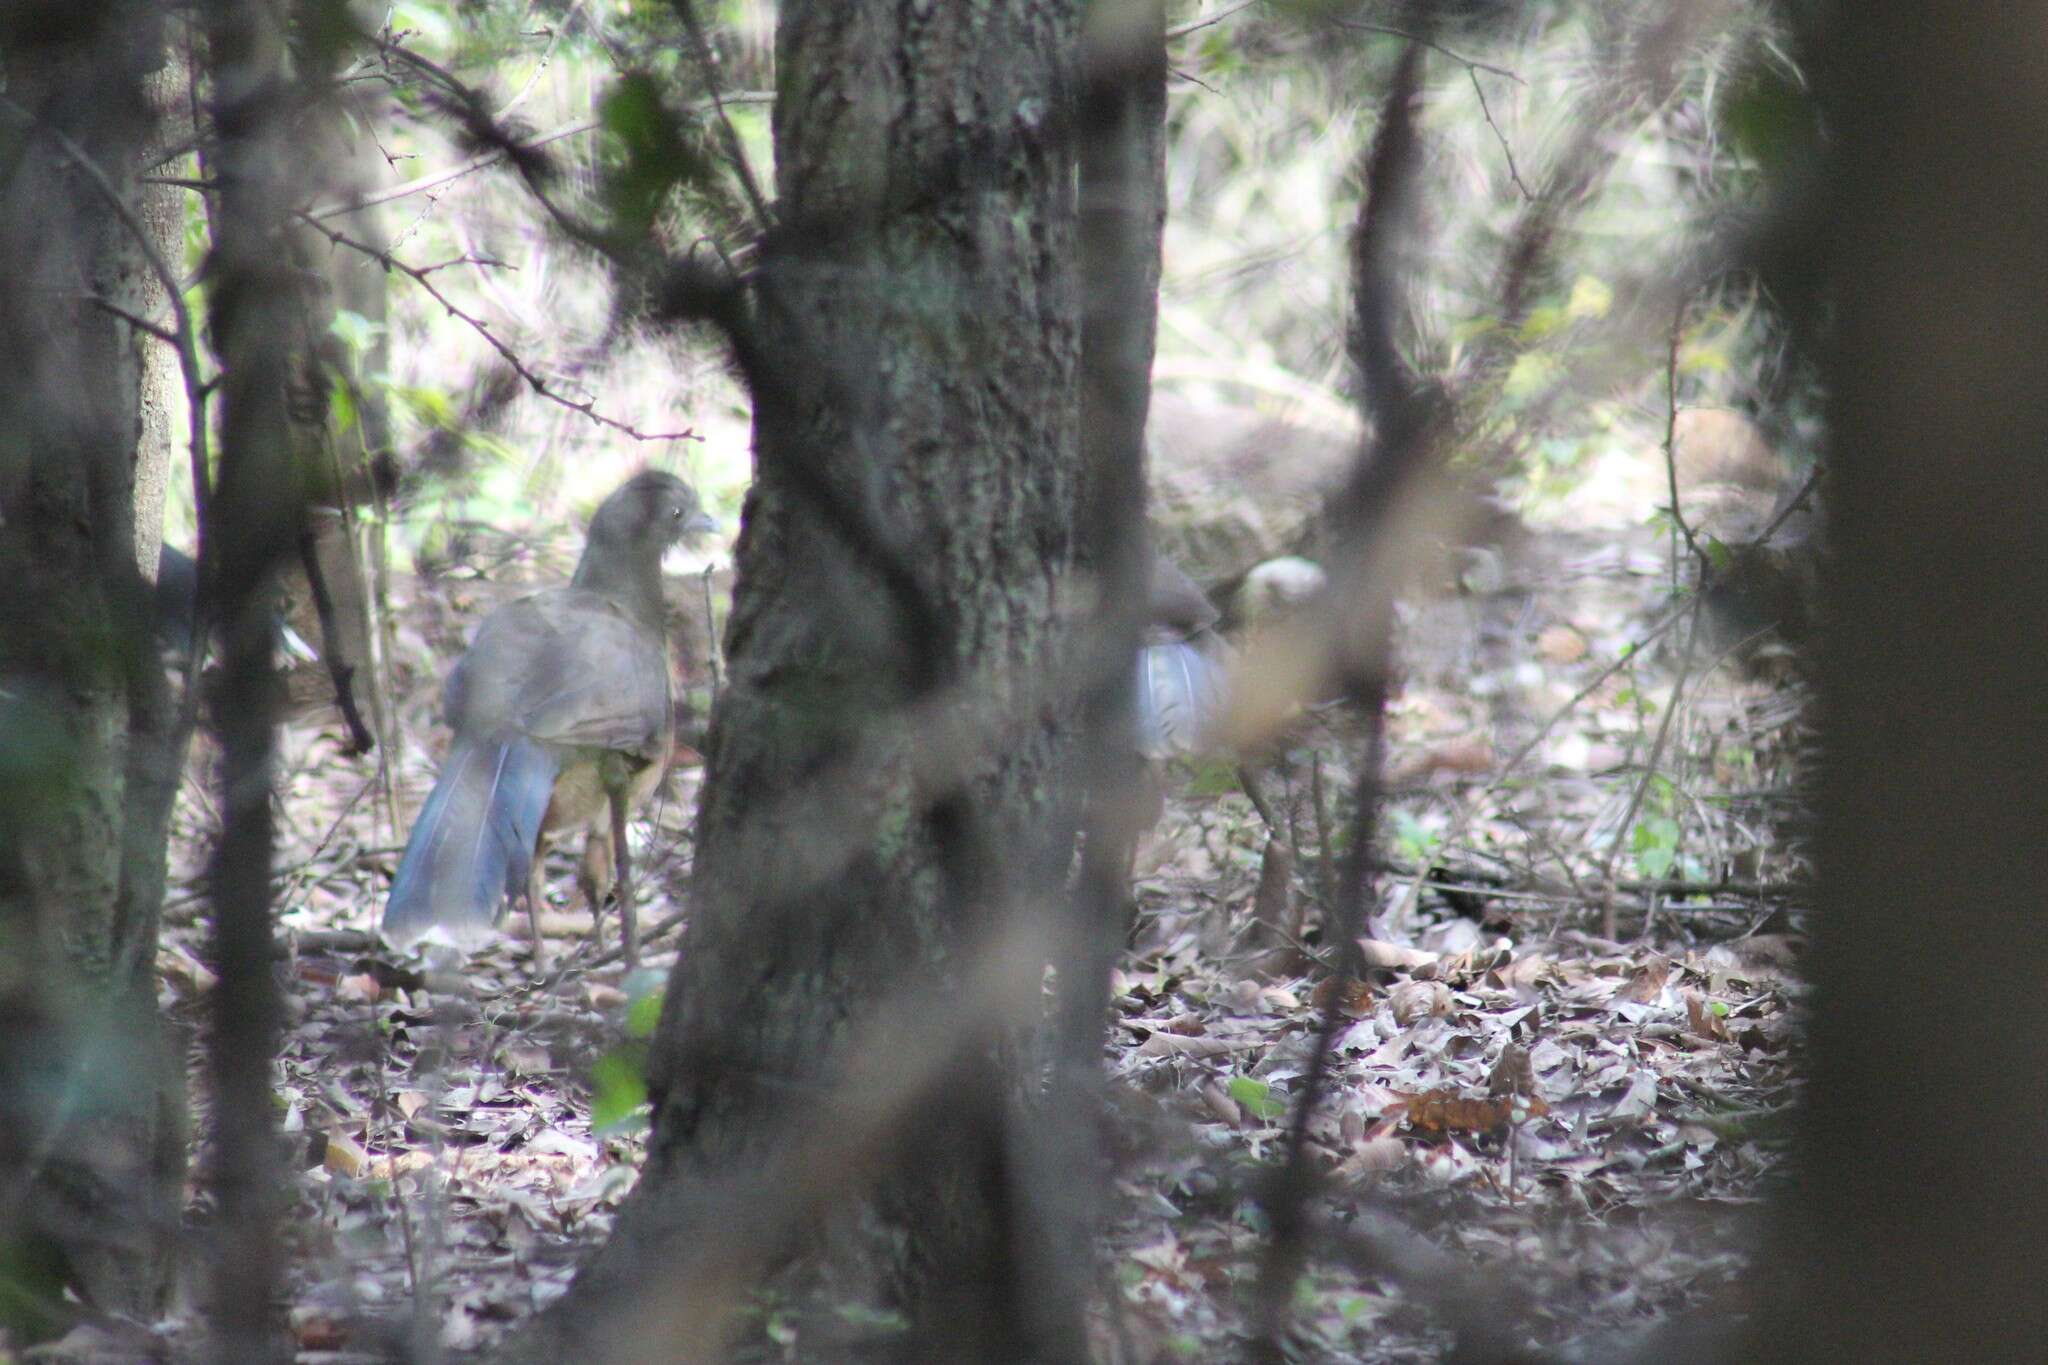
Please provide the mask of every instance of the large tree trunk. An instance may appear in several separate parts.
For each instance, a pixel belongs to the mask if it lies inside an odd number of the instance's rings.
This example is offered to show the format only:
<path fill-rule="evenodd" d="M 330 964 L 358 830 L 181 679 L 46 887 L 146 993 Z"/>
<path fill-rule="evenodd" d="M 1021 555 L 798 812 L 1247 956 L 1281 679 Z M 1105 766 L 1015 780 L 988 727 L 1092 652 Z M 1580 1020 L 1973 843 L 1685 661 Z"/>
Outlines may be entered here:
<path fill-rule="evenodd" d="M 2048 729 L 2041 704 L 2048 593 L 2041 566 L 2048 547 L 2048 247 L 2039 208 L 2048 198 L 2048 90 L 2036 10 L 1926 5 L 1840 6 L 1816 51 L 1816 85 L 1830 116 L 1828 224 L 1817 245 L 1834 284 L 1829 389 L 1832 616 L 1821 656 L 1825 744 L 1818 847 L 1823 907 L 1810 964 L 1816 988 L 1806 1138 L 1783 1242 L 1764 1273 L 1783 1293 L 1738 1357 L 1747 1360 L 2008 1361 L 2048 1359 L 2048 1299 L 2041 1258 L 2048 1213 L 2048 990 Z"/>
<path fill-rule="evenodd" d="M 650 1063 L 655 1129 L 648 1164 L 616 1235 L 545 1330 L 558 1356 L 701 1360 L 720 1354 L 739 1292 L 804 1244 L 827 1249 L 837 1295 L 906 1308 L 922 1358 L 996 1360 L 1047 1354 L 1047 1331 L 1016 1302 L 1017 1120 L 1027 1102 L 1013 1025 L 1037 1012 L 1045 942 L 990 955 L 991 942 L 1032 917 L 1018 887 L 1066 867 L 1057 839 L 1060 717 L 1043 689 L 1061 654 L 1056 602 L 1068 568 L 1077 459 L 1074 165 L 1069 90 L 1077 23 L 1072 0 L 911 7 L 880 0 L 818 0 L 782 8 L 775 138 L 780 226 L 765 247 L 757 290 L 755 459 L 727 646 L 732 676 L 712 721 L 691 922 Z"/>
<path fill-rule="evenodd" d="M 148 634 L 146 576 L 154 574 L 169 426 L 143 417 L 145 349 L 161 345 L 111 311 L 162 324 L 166 296 L 147 252 L 178 262 L 176 222 L 135 183 L 155 122 L 144 84 L 161 78 L 162 32 L 146 5 L 18 6 L 0 26 L 6 104 L 0 106 L 0 380 L 0 818 L 0 1273 L 0 1325 L 17 1345 L 63 1324 L 65 1287 L 95 1307 L 149 1320 L 163 1308 L 183 1170 L 182 1070 L 164 1051 L 155 1014 L 155 957 L 173 769 L 173 704 Z"/>

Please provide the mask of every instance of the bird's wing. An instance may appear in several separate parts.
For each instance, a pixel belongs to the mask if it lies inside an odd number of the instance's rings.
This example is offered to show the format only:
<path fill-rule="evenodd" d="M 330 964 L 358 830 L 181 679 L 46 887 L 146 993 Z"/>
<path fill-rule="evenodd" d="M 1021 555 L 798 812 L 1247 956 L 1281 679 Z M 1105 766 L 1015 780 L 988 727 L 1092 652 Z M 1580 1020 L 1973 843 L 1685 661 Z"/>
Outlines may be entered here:
<path fill-rule="evenodd" d="M 1228 658 L 1221 643 L 1212 636 L 1199 640 L 1173 640 L 1143 645 L 1138 654 L 1136 714 L 1139 751 L 1147 758 L 1155 760 L 1194 752 L 1210 740 L 1224 713 Z"/>
<path fill-rule="evenodd" d="M 603 597 L 581 590 L 557 589 L 514 602 L 490 614 L 449 682 L 445 698 L 449 723 L 458 735 L 514 731 L 542 743 L 657 756 L 672 723 L 670 681 L 665 641 Z"/>

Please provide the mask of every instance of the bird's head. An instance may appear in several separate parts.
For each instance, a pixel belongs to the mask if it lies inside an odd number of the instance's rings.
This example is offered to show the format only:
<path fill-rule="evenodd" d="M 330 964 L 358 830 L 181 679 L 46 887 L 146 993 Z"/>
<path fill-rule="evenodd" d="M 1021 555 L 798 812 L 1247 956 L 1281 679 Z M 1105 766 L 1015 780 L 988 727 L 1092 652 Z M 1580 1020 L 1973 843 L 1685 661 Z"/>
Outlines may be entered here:
<path fill-rule="evenodd" d="M 718 523 L 705 512 L 695 491 L 681 479 L 665 471 L 649 469 L 636 474 L 606 499 L 593 518 L 590 530 L 590 542 L 633 547 L 659 555 L 672 545 L 693 541 L 718 529 Z"/>

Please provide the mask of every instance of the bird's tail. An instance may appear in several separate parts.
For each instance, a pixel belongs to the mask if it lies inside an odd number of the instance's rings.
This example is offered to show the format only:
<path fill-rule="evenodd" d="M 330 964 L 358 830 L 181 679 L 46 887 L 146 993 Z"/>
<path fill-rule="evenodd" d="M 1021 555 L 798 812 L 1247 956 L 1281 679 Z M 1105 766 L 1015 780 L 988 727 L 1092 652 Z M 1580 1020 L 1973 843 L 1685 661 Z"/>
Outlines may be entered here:
<path fill-rule="evenodd" d="M 535 742 L 520 736 L 502 736 L 480 741 L 458 739 L 415 823 L 395 877 L 382 919 L 383 936 L 401 948 L 430 934 L 467 946 L 489 935 L 506 898 L 523 890 L 559 766 L 558 760 Z"/>
<path fill-rule="evenodd" d="M 1138 658 L 1137 703 L 1137 729 L 1140 753 L 1155 760 L 1194 752 L 1210 740 L 1224 713 L 1227 660 L 1193 642 L 1178 641 L 1142 646 Z"/>

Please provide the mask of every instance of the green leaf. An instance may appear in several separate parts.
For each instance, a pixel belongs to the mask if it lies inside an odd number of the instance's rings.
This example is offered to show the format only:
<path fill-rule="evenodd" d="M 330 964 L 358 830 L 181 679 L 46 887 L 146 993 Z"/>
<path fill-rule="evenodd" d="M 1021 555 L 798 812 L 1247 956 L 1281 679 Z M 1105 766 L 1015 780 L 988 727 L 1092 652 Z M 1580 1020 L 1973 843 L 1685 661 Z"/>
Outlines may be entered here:
<path fill-rule="evenodd" d="M 1227 1089 L 1231 1098 L 1257 1118 L 1268 1121 L 1281 1117 L 1286 1111 L 1286 1102 L 1265 1082 L 1246 1076 L 1235 1076 L 1230 1079 Z"/>
<path fill-rule="evenodd" d="M 836 1305 L 835 1312 L 842 1320 L 855 1327 L 871 1331 L 903 1332 L 908 1330 L 910 1324 L 906 1316 L 897 1310 L 855 1303 Z"/>
<path fill-rule="evenodd" d="M 652 1038 L 660 1017 L 663 996 L 661 991 L 655 990 L 641 995 L 631 1000 L 626 1013 L 625 1030 L 629 1037 L 641 1039 Z"/>
<path fill-rule="evenodd" d="M 1420 863 L 1432 861 L 1439 847 L 1438 833 L 1429 829 L 1410 811 L 1397 807 L 1391 810 L 1391 820 L 1398 849 L 1405 858 L 1412 862 Z"/>
<path fill-rule="evenodd" d="M 1193 772 L 1188 790 L 1190 795 L 1206 797 L 1219 797 L 1239 791 L 1240 785 L 1236 766 L 1229 761 L 1211 758 L 1188 760 Z"/>
<path fill-rule="evenodd" d="M 338 309 L 328 327 L 331 334 L 340 342 L 352 357 L 358 357 L 386 332 L 386 324 L 346 309 Z"/>
<path fill-rule="evenodd" d="M 1721 122 L 1729 141 L 1750 161 L 1768 173 L 1782 172 L 1792 160 L 1811 150 L 1817 139 L 1816 105 L 1810 92 L 1798 84 L 1791 73 L 1778 65 L 1759 63 L 1751 67 L 1721 106 Z"/>
<path fill-rule="evenodd" d="M 359 418 L 354 393 L 343 376 L 335 375 L 329 393 L 330 426 L 337 435 L 354 429 Z"/>
<path fill-rule="evenodd" d="M 1649 879 L 1661 878 L 1667 874 L 1675 862 L 1680 834 L 1678 822 L 1667 815 L 1650 815 L 1639 820 L 1632 834 L 1631 851 L 1640 874 Z"/>
<path fill-rule="evenodd" d="M 1529 311 L 1520 329 L 1520 338 L 1526 341 L 1542 340 L 1559 330 L 1568 320 L 1566 309 L 1559 305 L 1552 303 L 1535 306 Z"/>
<path fill-rule="evenodd" d="M 1686 346 L 1681 350 L 1678 368 L 1683 375 L 1729 373 L 1733 368 L 1733 359 L 1722 345 L 1715 343 L 1702 343 Z"/>
<path fill-rule="evenodd" d="M 1557 359 L 1535 352 L 1525 352 L 1515 358 L 1502 384 L 1502 399 L 1511 405 L 1520 405 L 1549 391 L 1561 376 L 1562 368 Z"/>
<path fill-rule="evenodd" d="M 597 1135 L 630 1130 L 645 1123 L 644 1107 L 647 1103 L 647 1090 L 637 1049 L 614 1049 L 598 1060 L 593 1071 L 593 1097 L 591 1113 L 591 1131 Z"/>
<path fill-rule="evenodd" d="M 1575 321 L 1601 318 L 1607 315 L 1613 304 L 1613 289 L 1598 278 L 1583 274 L 1574 281 L 1564 312 L 1566 318 Z"/>

